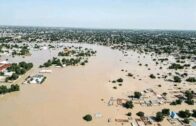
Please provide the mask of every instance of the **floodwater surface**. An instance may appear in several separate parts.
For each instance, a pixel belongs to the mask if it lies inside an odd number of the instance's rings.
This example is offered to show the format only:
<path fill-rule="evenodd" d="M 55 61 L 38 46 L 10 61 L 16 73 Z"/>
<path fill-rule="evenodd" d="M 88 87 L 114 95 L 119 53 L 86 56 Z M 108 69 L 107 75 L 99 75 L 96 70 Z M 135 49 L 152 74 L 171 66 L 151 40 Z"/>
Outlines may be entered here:
<path fill-rule="evenodd" d="M 0 121 L 2 126 L 109 126 L 118 125 L 114 122 L 108 123 L 108 118 L 125 118 L 126 116 L 127 110 L 121 107 L 108 107 L 107 104 L 110 97 L 125 97 L 131 91 L 154 87 L 154 86 L 164 82 L 158 79 L 153 81 L 147 76 L 151 73 L 156 72 L 164 73 L 166 69 L 160 70 L 154 64 L 150 56 L 142 54 L 142 55 L 132 51 L 129 51 L 129 56 L 125 57 L 121 51 L 109 49 L 111 48 L 95 45 L 81 44 L 64 44 L 69 45 L 81 46 L 97 50 L 97 55 L 89 58 L 89 62 L 84 66 L 70 66 L 63 68 L 56 68 L 54 67 L 50 68 L 53 72 L 49 74 L 45 74 L 47 77 L 46 81 L 41 85 L 31 84 L 21 84 L 21 91 L 0 96 Z M 49 59 L 56 56 L 62 49 L 52 50 L 32 51 L 32 56 L 23 58 L 21 57 L 2 57 L 12 62 L 16 62 L 23 61 L 35 63 L 34 72 L 35 75 L 40 69 L 37 67 Z M 120 78 L 121 76 L 125 80 L 120 88 L 119 86 L 108 82 Z M 143 64 L 148 63 L 152 70 L 150 71 L 144 66 L 138 66 L 138 56 L 146 58 L 141 58 Z M 121 69 L 124 69 L 138 76 L 136 79 L 128 78 L 126 72 L 122 72 Z M 87 122 L 81 118 L 87 114 L 93 115 L 93 122 Z M 101 113 L 102 117 L 98 118 L 94 116 L 97 113 Z M 113 89 L 113 86 L 117 86 L 119 89 Z M 155 108 L 155 110 L 159 110 L 161 108 Z M 149 108 L 149 115 L 151 111 Z"/>

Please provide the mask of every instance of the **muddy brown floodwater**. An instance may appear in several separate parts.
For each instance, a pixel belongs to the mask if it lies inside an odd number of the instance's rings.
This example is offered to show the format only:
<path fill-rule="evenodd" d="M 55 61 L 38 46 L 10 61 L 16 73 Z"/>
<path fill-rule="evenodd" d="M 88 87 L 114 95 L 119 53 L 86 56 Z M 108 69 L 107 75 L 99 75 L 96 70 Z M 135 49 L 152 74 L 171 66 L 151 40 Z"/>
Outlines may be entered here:
<path fill-rule="evenodd" d="M 127 110 L 121 107 L 108 107 L 107 103 L 110 97 L 125 97 L 129 91 L 140 90 L 148 88 L 152 88 L 159 83 L 167 83 L 162 80 L 155 80 L 149 79 L 148 74 L 155 72 L 165 73 L 167 69 L 160 70 L 155 65 L 150 56 L 146 55 L 143 59 L 141 57 L 142 62 L 148 63 L 152 70 L 150 71 L 145 67 L 138 66 L 138 58 L 141 54 L 129 50 L 129 56 L 124 58 L 123 53 L 117 50 L 113 50 L 108 47 L 84 44 L 82 46 L 92 48 L 97 50 L 97 55 L 93 57 L 89 58 L 89 62 L 84 66 L 71 66 L 63 68 L 51 68 L 53 72 L 50 74 L 45 74 L 47 77 L 46 81 L 41 85 L 25 84 L 21 85 L 21 91 L 0 96 L 0 125 L 5 126 L 108 126 L 121 125 L 114 122 L 109 123 L 107 122 L 108 118 L 114 119 L 115 118 L 126 118 Z M 34 69 L 35 73 L 39 70 L 37 67 L 42 64 L 50 58 L 57 55 L 58 51 L 63 49 L 48 51 L 49 50 L 33 51 L 32 56 L 24 58 L 14 57 L 16 58 L 8 57 L 2 57 L 12 62 L 26 61 L 34 63 L 36 67 Z M 124 79 L 123 85 L 116 90 L 113 89 L 113 84 L 107 81 L 117 79 L 120 77 Z M 130 72 L 136 75 L 139 75 L 142 80 L 127 78 L 126 73 L 121 71 L 121 69 L 126 69 Z M 87 114 L 93 115 L 93 122 L 86 122 L 81 118 Z M 101 113 L 102 117 L 100 118 L 95 118 L 94 113 Z M 64 44 L 67 45 L 71 45 L 80 46 L 79 44 Z M 151 114 L 151 108 L 146 112 Z M 161 108 L 155 108 L 155 110 L 159 110 Z M 142 109 L 144 108 L 136 107 L 138 109 Z"/>

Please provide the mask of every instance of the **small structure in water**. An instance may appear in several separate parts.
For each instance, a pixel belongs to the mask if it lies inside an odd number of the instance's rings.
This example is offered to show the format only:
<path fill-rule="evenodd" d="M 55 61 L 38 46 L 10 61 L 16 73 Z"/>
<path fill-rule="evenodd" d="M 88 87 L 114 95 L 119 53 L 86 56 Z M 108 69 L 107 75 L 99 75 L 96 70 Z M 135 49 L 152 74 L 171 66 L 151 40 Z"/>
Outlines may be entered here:
<path fill-rule="evenodd" d="M 44 69 L 38 72 L 42 73 L 52 73 L 52 70 Z"/>
<path fill-rule="evenodd" d="M 26 81 L 30 84 L 41 84 L 45 81 L 46 77 L 42 75 L 35 75 L 31 77 L 30 77 L 28 81 Z"/>

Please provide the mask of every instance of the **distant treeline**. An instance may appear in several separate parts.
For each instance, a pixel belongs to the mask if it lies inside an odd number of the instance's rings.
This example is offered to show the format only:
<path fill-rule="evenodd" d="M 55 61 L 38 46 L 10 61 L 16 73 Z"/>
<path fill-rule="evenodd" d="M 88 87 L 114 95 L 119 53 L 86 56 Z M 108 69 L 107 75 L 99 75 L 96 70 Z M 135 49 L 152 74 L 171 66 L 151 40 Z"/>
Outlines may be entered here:
<path fill-rule="evenodd" d="M 20 32 L 21 37 L 22 38 L 14 38 L 6 37 L 2 38 L 0 42 L 5 42 L 14 41 L 19 42 L 32 41 L 43 41 L 43 42 L 47 41 L 51 42 L 56 41 L 71 41 L 93 43 L 98 43 L 104 45 L 120 44 L 126 46 L 126 48 L 130 49 L 137 48 L 143 50 L 141 51 L 149 52 L 154 51 L 152 52 L 161 53 L 171 53 L 175 51 L 178 51 L 179 53 L 192 54 L 196 54 L 196 32 L 194 31 L 176 31 L 150 30 L 106 30 L 102 29 L 98 30 L 94 29 L 77 29 L 55 28 L 32 27 L 31 27 L 8 27 L 4 28 L 1 28 L 10 32 L 9 29 L 11 29 L 12 33 L 19 34 Z"/>

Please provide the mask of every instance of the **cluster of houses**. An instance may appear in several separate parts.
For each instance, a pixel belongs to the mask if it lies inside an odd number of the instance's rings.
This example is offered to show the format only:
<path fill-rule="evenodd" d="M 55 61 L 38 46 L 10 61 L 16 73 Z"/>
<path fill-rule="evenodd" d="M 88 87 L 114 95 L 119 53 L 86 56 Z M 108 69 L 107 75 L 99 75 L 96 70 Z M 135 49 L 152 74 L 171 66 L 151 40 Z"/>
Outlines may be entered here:
<path fill-rule="evenodd" d="M 130 98 L 117 98 L 111 97 L 108 102 L 107 105 L 110 106 L 121 106 L 125 103 L 130 100 L 132 100 L 133 104 L 137 104 L 139 105 L 148 107 L 149 106 L 154 106 L 166 104 L 168 103 L 169 104 L 174 100 L 185 97 L 184 94 L 185 91 L 179 91 L 172 89 L 174 90 L 168 92 L 167 96 L 161 95 L 152 89 L 146 89 L 145 92 L 141 92 L 142 94 L 142 95 L 139 99 L 135 98 L 132 96 L 127 96 Z M 146 116 L 144 117 L 139 118 L 135 119 L 132 119 L 131 117 L 124 119 L 116 119 L 113 121 L 118 122 L 124 124 L 124 123 L 128 123 L 132 125 L 133 126 L 142 126 L 151 125 L 157 123 L 153 118 L 152 116 Z M 176 126 L 180 126 L 185 125 L 180 118 L 179 118 L 177 113 L 173 111 L 170 111 L 170 113 L 168 117 L 167 116 L 167 121 L 172 125 Z M 192 124 L 190 125 L 186 124 L 186 126 L 192 126 Z M 195 120 L 191 121 L 196 124 Z M 193 97 L 196 98 L 196 96 Z M 110 121 L 111 123 L 111 118 Z"/>
<path fill-rule="evenodd" d="M 9 68 L 12 64 L 7 61 L 1 61 L 0 64 L 0 82 L 4 83 L 6 80 L 6 78 L 12 76 L 13 72 L 8 71 L 7 68 Z M 32 84 L 41 84 L 45 81 L 46 77 L 44 75 L 38 74 L 27 78 L 26 81 L 27 83 Z M 51 70 L 41 70 L 40 73 L 50 73 L 53 71 Z"/>
<path fill-rule="evenodd" d="M 113 121 L 119 123 L 123 124 L 121 125 L 125 125 L 127 124 L 133 126 L 149 126 L 147 125 L 161 126 L 161 124 L 154 121 L 153 117 L 147 116 L 138 118 L 132 119 L 134 118 L 130 117 L 127 119 L 120 119 L 118 118 L 113 120 L 110 118 L 108 119 L 108 123 L 112 122 Z M 195 126 L 196 123 L 193 119 L 190 124 L 185 124 L 181 121 L 177 115 L 178 114 L 174 112 L 170 112 L 170 114 L 167 118 L 166 120 L 172 125 L 175 126 Z"/>
<path fill-rule="evenodd" d="M 23 48 L 13 48 L 11 49 L 3 47 L 1 50 L 2 52 L 0 54 L 2 56 L 11 56 L 12 54 L 13 53 L 20 54 L 20 53 L 22 49 Z M 27 54 L 25 55 L 29 55 L 31 54 Z"/>

